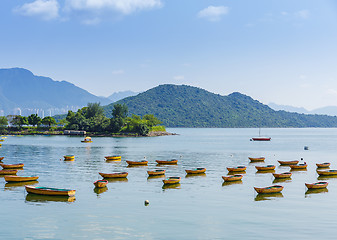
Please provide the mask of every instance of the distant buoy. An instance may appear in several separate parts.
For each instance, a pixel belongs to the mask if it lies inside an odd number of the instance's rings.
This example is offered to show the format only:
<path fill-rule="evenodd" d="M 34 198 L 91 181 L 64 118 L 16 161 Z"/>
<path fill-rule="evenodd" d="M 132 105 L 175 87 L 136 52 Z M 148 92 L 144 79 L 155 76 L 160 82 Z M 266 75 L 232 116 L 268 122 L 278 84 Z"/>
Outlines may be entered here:
<path fill-rule="evenodd" d="M 149 200 L 145 200 L 144 205 L 145 203 L 145 206 L 149 205 Z"/>

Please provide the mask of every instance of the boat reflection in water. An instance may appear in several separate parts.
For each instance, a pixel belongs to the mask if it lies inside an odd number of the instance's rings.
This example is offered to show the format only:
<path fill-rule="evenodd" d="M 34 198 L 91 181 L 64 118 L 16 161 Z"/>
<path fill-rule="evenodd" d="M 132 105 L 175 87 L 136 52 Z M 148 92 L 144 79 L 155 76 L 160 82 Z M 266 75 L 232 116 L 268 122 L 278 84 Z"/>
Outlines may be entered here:
<path fill-rule="evenodd" d="M 103 179 L 108 181 L 109 183 L 118 182 L 128 182 L 128 179 L 126 178 L 103 178 Z"/>
<path fill-rule="evenodd" d="M 292 179 L 289 177 L 287 178 L 275 178 L 272 183 L 278 183 L 287 182 L 291 182 Z"/>
<path fill-rule="evenodd" d="M 243 184 L 243 181 L 241 180 L 237 180 L 239 181 L 231 181 L 227 182 L 229 181 L 224 181 L 222 184 L 223 187 L 226 186 L 238 184 Z"/>
<path fill-rule="evenodd" d="M 165 177 L 164 173 L 163 175 L 159 175 L 149 176 L 147 178 L 148 181 L 152 179 L 156 179 L 165 178 Z"/>
<path fill-rule="evenodd" d="M 5 191 L 6 189 L 10 190 L 12 188 L 20 187 L 24 187 L 26 185 L 35 185 L 39 183 L 38 181 L 26 181 L 24 182 L 10 182 L 5 184 Z"/>
<path fill-rule="evenodd" d="M 190 174 L 186 174 L 185 177 L 186 178 L 195 178 L 202 177 L 206 177 L 206 173 L 193 174 L 189 173 Z"/>
<path fill-rule="evenodd" d="M 55 202 L 68 202 L 70 203 L 75 201 L 76 200 L 75 196 L 70 196 L 72 197 L 66 196 L 53 196 L 43 195 L 28 193 L 26 196 L 26 202 L 35 202 L 39 203 L 50 202 L 50 201 Z"/>
<path fill-rule="evenodd" d="M 164 184 L 162 187 L 163 190 L 168 189 L 181 189 L 181 184 L 180 183 L 177 183 L 173 184 Z"/>
<path fill-rule="evenodd" d="M 263 193 L 261 194 L 257 194 L 254 200 L 257 201 L 273 200 L 277 198 L 283 198 L 283 194 L 281 193 Z"/>
<path fill-rule="evenodd" d="M 323 188 L 319 189 L 308 189 L 305 193 L 305 197 L 308 197 L 312 194 L 327 193 L 328 191 L 328 189 L 326 188 Z"/>
<path fill-rule="evenodd" d="M 92 190 L 98 195 L 107 191 L 108 189 L 108 187 L 99 187 L 101 188 L 96 187 Z"/>
<path fill-rule="evenodd" d="M 328 175 L 324 176 L 318 176 L 317 179 L 321 181 L 322 180 L 324 180 L 337 179 L 337 175 Z"/>

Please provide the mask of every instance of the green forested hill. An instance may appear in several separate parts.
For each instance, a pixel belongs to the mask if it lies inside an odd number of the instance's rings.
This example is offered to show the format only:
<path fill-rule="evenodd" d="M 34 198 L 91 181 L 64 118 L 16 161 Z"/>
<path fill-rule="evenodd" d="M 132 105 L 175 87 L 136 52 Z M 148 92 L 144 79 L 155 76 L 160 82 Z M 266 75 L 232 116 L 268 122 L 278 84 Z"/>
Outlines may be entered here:
<path fill-rule="evenodd" d="M 168 84 L 158 86 L 140 94 L 120 100 L 116 103 L 124 104 L 128 105 L 129 113 L 139 115 L 152 114 L 161 120 L 166 127 L 337 127 L 337 118 L 324 115 L 309 115 L 285 112 L 286 111 L 275 111 L 269 107 L 255 100 L 250 97 L 236 92 L 227 96 L 223 96 L 209 92 L 200 88 L 183 85 L 175 85 Z M 105 106 L 105 111 L 107 116 L 111 118 L 112 104 Z"/>

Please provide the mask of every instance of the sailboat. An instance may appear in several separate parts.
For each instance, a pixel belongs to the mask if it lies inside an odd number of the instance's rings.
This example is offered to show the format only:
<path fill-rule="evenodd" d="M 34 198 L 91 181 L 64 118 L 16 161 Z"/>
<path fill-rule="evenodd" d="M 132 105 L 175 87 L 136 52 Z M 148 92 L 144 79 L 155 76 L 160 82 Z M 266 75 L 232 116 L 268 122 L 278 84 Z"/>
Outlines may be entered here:
<path fill-rule="evenodd" d="M 259 128 L 259 137 L 254 137 L 249 140 L 254 141 L 270 141 L 271 139 L 271 137 L 261 137 L 261 136 L 260 132 L 261 128 Z"/>

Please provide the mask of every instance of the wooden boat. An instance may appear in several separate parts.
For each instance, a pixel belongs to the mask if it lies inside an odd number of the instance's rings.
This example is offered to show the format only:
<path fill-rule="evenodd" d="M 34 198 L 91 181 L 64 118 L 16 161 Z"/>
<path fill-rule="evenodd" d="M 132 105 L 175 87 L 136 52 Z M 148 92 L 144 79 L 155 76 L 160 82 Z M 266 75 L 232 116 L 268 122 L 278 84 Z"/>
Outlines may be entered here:
<path fill-rule="evenodd" d="M 127 161 L 129 160 L 125 161 L 129 164 L 127 165 L 147 165 L 148 163 L 148 161 L 147 160 L 135 161 Z"/>
<path fill-rule="evenodd" d="M 114 156 L 105 156 L 106 161 L 121 161 L 121 156 L 117 155 L 112 155 Z"/>
<path fill-rule="evenodd" d="M 280 165 L 294 165 L 298 164 L 299 161 L 298 160 L 294 160 L 284 161 L 279 160 L 278 163 L 279 161 Z"/>
<path fill-rule="evenodd" d="M 305 183 L 305 186 L 309 189 L 317 189 L 326 188 L 328 186 L 328 182 L 317 182 L 316 183 L 312 183 L 312 184 L 309 183 Z"/>
<path fill-rule="evenodd" d="M 184 171 L 188 174 L 196 174 L 205 173 L 206 172 L 206 168 L 195 168 L 197 169 L 186 170 Z"/>
<path fill-rule="evenodd" d="M 104 178 L 125 178 L 129 175 L 128 174 L 127 172 L 115 172 L 113 173 L 98 173 Z"/>
<path fill-rule="evenodd" d="M 4 169 L 14 169 L 23 168 L 24 166 L 24 164 L 23 163 L 15 164 L 4 164 L 0 163 L 0 166 Z"/>
<path fill-rule="evenodd" d="M 330 163 L 326 162 L 324 163 L 316 163 L 317 168 L 328 168 L 330 165 Z"/>
<path fill-rule="evenodd" d="M 36 180 L 40 177 L 36 176 L 25 176 L 9 175 L 5 175 L 5 181 L 10 182 L 17 182 L 34 181 Z"/>
<path fill-rule="evenodd" d="M 283 173 L 273 173 L 273 176 L 276 178 L 290 178 L 292 174 L 291 172 L 285 172 Z"/>
<path fill-rule="evenodd" d="M 93 183 L 95 186 L 96 187 L 101 188 L 106 187 L 106 186 L 108 183 L 108 181 L 106 180 L 98 180 Z"/>
<path fill-rule="evenodd" d="M 25 188 L 28 193 L 38 194 L 43 195 L 62 196 L 74 196 L 76 192 L 75 190 L 66 189 L 62 189 L 45 187 L 40 187 L 30 186 L 26 185 Z"/>
<path fill-rule="evenodd" d="M 317 170 L 317 173 L 321 176 L 322 176 L 337 175 L 337 170 Z"/>
<path fill-rule="evenodd" d="M 264 166 L 255 166 L 255 168 L 259 171 L 263 171 L 274 170 L 276 166 L 274 165 L 268 165 Z"/>
<path fill-rule="evenodd" d="M 162 180 L 164 184 L 175 184 L 180 182 L 181 178 L 179 177 L 169 177 L 169 178 Z"/>
<path fill-rule="evenodd" d="M 227 170 L 230 172 L 238 172 L 245 171 L 247 167 L 243 166 L 239 166 L 235 167 L 227 167 Z"/>
<path fill-rule="evenodd" d="M 272 139 L 269 137 L 254 137 L 250 139 L 253 141 L 269 141 Z"/>
<path fill-rule="evenodd" d="M 0 170 L 0 175 L 14 175 L 19 171 L 16 169 L 3 169 L 5 170 Z"/>
<path fill-rule="evenodd" d="M 0 157 L 0 161 L 2 161 L 4 158 L 5 157 Z"/>
<path fill-rule="evenodd" d="M 170 160 L 157 160 L 155 161 L 159 164 L 163 164 L 170 165 L 173 164 L 171 165 L 176 164 L 177 164 L 178 160 L 177 159 L 174 159 Z"/>
<path fill-rule="evenodd" d="M 240 181 L 243 177 L 243 175 L 238 175 L 239 174 L 235 175 L 223 176 L 222 177 L 225 182 Z"/>
<path fill-rule="evenodd" d="M 307 168 L 307 164 L 298 164 L 296 165 L 290 165 L 288 166 L 292 169 L 290 170 L 302 169 L 306 169 Z"/>
<path fill-rule="evenodd" d="M 282 191 L 284 187 L 279 185 L 272 185 L 274 186 L 265 187 L 261 188 L 255 187 L 254 188 L 257 193 L 278 193 Z"/>
<path fill-rule="evenodd" d="M 164 175 L 165 174 L 165 170 L 155 170 L 151 171 L 147 171 L 147 172 L 149 176 L 153 176 Z"/>
<path fill-rule="evenodd" d="M 75 156 L 73 155 L 65 155 L 64 157 L 64 161 L 74 161 L 75 160 Z"/>
<path fill-rule="evenodd" d="M 5 139 L 0 139 L 0 142 L 3 142 L 4 140 Z"/>
<path fill-rule="evenodd" d="M 251 163 L 252 162 L 263 162 L 265 159 L 265 157 L 257 157 L 259 158 L 248 157 Z"/>
<path fill-rule="evenodd" d="M 91 143 L 92 141 L 91 137 L 85 137 L 84 140 L 80 141 L 83 143 Z"/>

